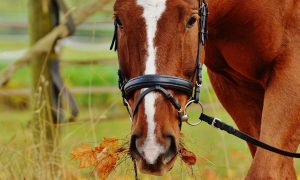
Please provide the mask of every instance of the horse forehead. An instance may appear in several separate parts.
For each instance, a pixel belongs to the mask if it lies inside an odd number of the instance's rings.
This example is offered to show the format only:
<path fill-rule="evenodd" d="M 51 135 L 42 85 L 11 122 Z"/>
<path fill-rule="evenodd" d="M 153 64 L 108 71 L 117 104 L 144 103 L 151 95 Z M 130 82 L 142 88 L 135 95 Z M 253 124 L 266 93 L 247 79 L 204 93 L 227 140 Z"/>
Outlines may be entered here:
<path fill-rule="evenodd" d="M 147 6 L 153 7 L 157 7 L 161 4 L 163 3 L 163 4 L 168 0 L 136 0 L 137 2 L 137 4 Z"/>
<path fill-rule="evenodd" d="M 199 1 L 197 0 L 117 0 L 115 1 L 114 10 L 117 11 L 123 11 L 129 13 L 127 14 L 131 14 L 137 12 L 138 9 L 140 9 L 141 5 L 145 7 L 147 6 L 148 7 L 159 8 L 161 4 L 165 4 L 166 10 L 170 9 L 167 7 L 186 8 L 190 8 L 197 9 L 199 4 Z"/>
<path fill-rule="evenodd" d="M 161 4 L 165 4 L 165 3 L 170 0 L 116 0 L 114 8 L 116 10 L 122 10 L 131 12 L 135 12 L 135 10 L 140 8 L 142 5 L 142 7 L 159 8 Z"/>

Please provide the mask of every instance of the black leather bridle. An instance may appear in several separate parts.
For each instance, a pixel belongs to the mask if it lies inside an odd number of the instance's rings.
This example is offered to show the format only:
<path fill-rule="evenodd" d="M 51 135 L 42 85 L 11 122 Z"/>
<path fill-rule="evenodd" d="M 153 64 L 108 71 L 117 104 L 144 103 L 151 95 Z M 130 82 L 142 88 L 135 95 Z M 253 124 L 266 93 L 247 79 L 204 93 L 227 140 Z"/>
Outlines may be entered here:
<path fill-rule="evenodd" d="M 171 103 L 178 112 L 178 118 L 180 121 L 180 127 L 183 120 L 187 122 L 186 108 L 193 103 L 199 103 L 200 89 L 202 82 L 202 72 L 201 53 L 201 49 L 205 46 L 207 38 L 207 24 L 208 8 L 207 4 L 204 0 L 199 2 L 199 12 L 200 20 L 199 22 L 198 45 L 196 63 L 195 74 L 191 81 L 181 78 L 175 76 L 161 75 L 145 75 L 136 77 L 127 81 L 124 76 L 121 70 L 118 71 L 119 81 L 119 89 L 121 90 L 124 104 L 125 105 L 130 116 L 130 118 L 132 121 L 135 115 L 140 104 L 146 95 L 153 91 L 158 92 L 165 96 L 167 100 Z M 181 106 L 177 99 L 166 90 L 169 89 L 186 94 L 189 98 L 190 97 L 188 102 L 184 109 Z M 114 28 L 115 26 L 114 34 L 112 42 L 110 49 L 117 51 L 118 45 L 118 24 L 115 19 Z M 132 96 L 134 92 L 143 89 L 140 95 L 136 101 L 132 109 L 129 104 L 128 101 Z"/>
<path fill-rule="evenodd" d="M 199 102 L 200 90 L 202 83 L 202 74 L 201 49 L 206 46 L 207 36 L 207 28 L 208 6 L 205 0 L 199 1 L 199 17 L 200 15 L 198 38 L 198 44 L 195 74 L 191 81 L 174 76 L 160 75 L 145 75 L 136 77 L 127 81 L 121 70 L 118 71 L 119 79 L 119 89 L 121 90 L 124 104 L 126 107 L 132 121 L 140 104 L 146 95 L 153 91 L 162 93 L 166 98 L 174 107 L 178 112 L 179 126 L 181 127 L 182 122 L 185 122 L 193 126 L 197 126 L 203 121 L 216 128 L 222 130 L 254 145 L 279 154 L 290 157 L 300 158 L 300 153 L 296 153 L 287 151 L 274 147 L 256 139 L 245 133 L 238 130 L 216 118 L 207 115 L 203 113 L 203 106 Z M 186 110 L 192 103 L 200 104 L 202 112 L 197 123 L 189 123 Z M 177 99 L 168 92 L 167 89 L 173 90 L 177 92 L 181 92 L 191 97 L 183 109 Z M 110 49 L 114 49 L 116 51 L 118 47 L 118 24 L 115 19 L 114 26 L 114 35 Z M 128 101 L 131 98 L 134 92 L 141 89 L 145 89 L 141 93 L 131 111 Z"/>

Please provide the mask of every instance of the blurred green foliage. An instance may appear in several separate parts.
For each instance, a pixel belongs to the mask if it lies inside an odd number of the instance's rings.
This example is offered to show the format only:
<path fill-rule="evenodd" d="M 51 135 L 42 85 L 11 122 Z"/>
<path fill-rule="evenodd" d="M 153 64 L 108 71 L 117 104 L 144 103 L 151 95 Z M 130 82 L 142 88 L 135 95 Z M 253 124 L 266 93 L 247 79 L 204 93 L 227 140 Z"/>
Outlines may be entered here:
<path fill-rule="evenodd" d="M 12 21 L 10 20 L 18 21 L 22 21 L 27 20 L 26 13 L 27 15 L 27 7 L 28 5 L 27 0 L 2 0 L 0 4 L 0 20 L 7 21 Z M 107 11 L 102 12 L 95 15 L 90 18 L 91 19 L 99 21 L 108 20 L 112 18 L 111 8 L 108 8 L 112 6 L 113 5 L 109 6 L 108 5 Z M 93 0 L 65 0 L 65 1 L 69 8 L 75 9 L 79 8 L 88 3 L 93 2 Z"/>

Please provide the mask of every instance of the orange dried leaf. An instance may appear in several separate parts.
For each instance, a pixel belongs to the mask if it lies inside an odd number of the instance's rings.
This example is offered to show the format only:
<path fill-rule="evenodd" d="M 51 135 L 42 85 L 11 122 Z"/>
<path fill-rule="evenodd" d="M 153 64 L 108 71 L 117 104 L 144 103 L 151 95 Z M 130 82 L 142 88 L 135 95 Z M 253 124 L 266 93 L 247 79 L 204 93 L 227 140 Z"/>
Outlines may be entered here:
<path fill-rule="evenodd" d="M 119 151 L 121 148 L 118 142 L 118 139 L 114 138 L 104 138 L 103 142 L 97 147 L 94 149 L 98 152 L 97 156 L 99 163 L 96 169 L 100 178 L 103 179 L 107 177 L 115 167 L 119 159 L 119 155 L 120 155 Z"/>
<path fill-rule="evenodd" d="M 104 138 L 104 140 L 100 143 L 98 147 L 96 147 L 93 149 L 89 146 L 85 144 L 78 148 L 77 148 L 71 152 L 74 160 L 80 160 L 80 167 L 83 168 L 90 166 L 93 166 L 95 171 L 97 171 L 98 174 L 101 179 L 105 178 L 113 171 L 117 164 L 118 160 L 119 160 L 122 153 L 126 152 L 126 149 L 122 147 L 119 143 L 119 140 L 116 138 Z"/>
<path fill-rule="evenodd" d="M 120 147 L 118 141 L 118 139 L 117 139 L 113 137 L 114 138 L 104 138 L 103 142 L 101 142 L 99 146 L 95 148 L 95 151 L 99 153 L 100 153 L 104 150 L 106 150 L 110 152 L 108 153 L 112 152 L 116 152 Z"/>
<path fill-rule="evenodd" d="M 96 153 L 93 150 L 89 145 L 85 144 L 83 144 L 83 145 L 79 147 L 74 149 L 71 153 L 73 155 L 72 159 L 75 160 L 80 160 L 80 168 L 86 168 L 86 167 L 95 165 L 95 164 L 97 161 Z"/>
<path fill-rule="evenodd" d="M 191 165 L 189 166 L 195 165 L 195 164 L 197 160 L 195 154 L 193 152 L 186 150 L 188 149 L 182 148 L 180 150 L 181 157 L 184 162 L 188 165 Z"/>

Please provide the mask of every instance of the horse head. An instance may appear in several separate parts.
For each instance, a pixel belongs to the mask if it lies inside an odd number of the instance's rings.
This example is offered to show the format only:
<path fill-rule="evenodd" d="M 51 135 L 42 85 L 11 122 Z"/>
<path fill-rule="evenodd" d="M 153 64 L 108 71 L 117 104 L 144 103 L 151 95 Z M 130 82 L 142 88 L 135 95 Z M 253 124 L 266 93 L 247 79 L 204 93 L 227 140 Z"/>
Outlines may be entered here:
<path fill-rule="evenodd" d="M 131 154 L 138 164 L 139 168 L 142 172 L 157 175 L 161 175 L 166 171 L 170 170 L 173 166 L 180 147 L 180 131 L 181 125 L 180 114 L 181 110 L 190 99 L 194 84 L 196 83 L 195 74 L 199 52 L 199 41 L 198 37 L 200 16 L 199 11 L 199 1 L 191 0 L 116 0 L 114 7 L 114 14 L 116 30 L 115 35 L 116 49 L 118 49 L 118 54 L 120 69 L 121 88 L 127 105 L 133 109 L 130 149 Z M 173 76 L 177 78 L 175 83 L 182 80 L 183 86 L 190 87 L 190 93 L 183 91 L 184 87 L 178 90 L 172 86 L 161 88 L 156 86 L 151 90 L 151 83 L 155 84 L 156 74 L 169 83 Z M 136 88 L 128 92 L 124 93 L 124 83 L 138 77 L 143 77 L 135 80 L 136 84 L 140 79 L 140 87 Z"/>

